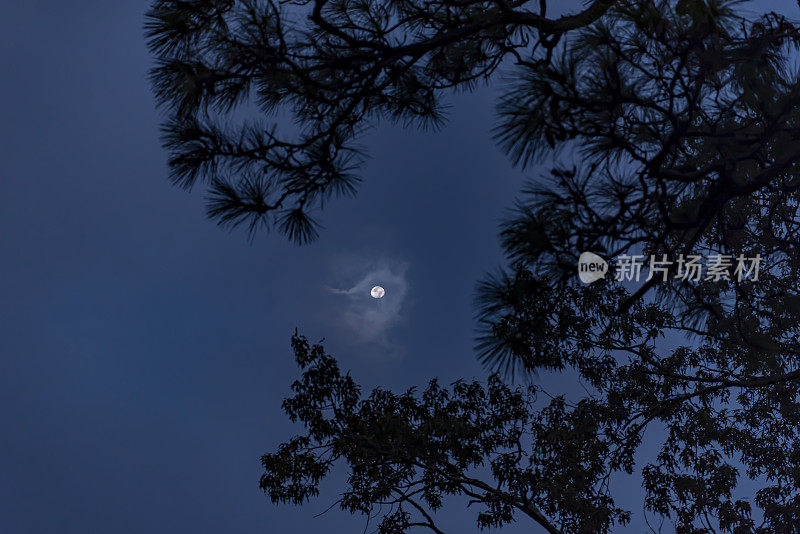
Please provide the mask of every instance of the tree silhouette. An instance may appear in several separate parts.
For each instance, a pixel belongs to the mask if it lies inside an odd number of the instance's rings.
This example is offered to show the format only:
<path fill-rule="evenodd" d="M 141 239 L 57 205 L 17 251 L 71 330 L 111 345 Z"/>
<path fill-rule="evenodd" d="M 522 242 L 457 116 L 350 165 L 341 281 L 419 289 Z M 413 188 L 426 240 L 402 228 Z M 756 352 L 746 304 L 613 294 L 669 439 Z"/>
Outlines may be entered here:
<path fill-rule="evenodd" d="M 221 224 L 231 226 L 245 225 L 251 230 L 275 227 L 297 242 L 307 242 L 317 236 L 317 224 L 311 212 L 333 196 L 354 194 L 358 180 L 355 171 L 362 157 L 355 142 L 365 129 L 384 119 L 422 126 L 438 126 L 443 120 L 440 99 L 451 89 L 472 89 L 479 80 L 491 78 L 505 58 L 517 56 L 532 46 L 551 50 L 561 33 L 594 21 L 614 2 L 597 0 L 581 14 L 552 20 L 524 9 L 526 1 L 336 0 L 196 0 L 166 0 L 154 2 L 145 25 L 150 47 L 159 62 L 151 74 L 157 99 L 169 117 L 164 127 L 164 141 L 171 153 L 170 164 L 173 182 L 188 189 L 201 178 L 210 185 L 209 214 Z M 280 113 L 292 118 L 297 125 L 296 132 L 278 132 L 275 125 L 241 119 L 240 109 L 256 109 L 265 117 Z"/>
<path fill-rule="evenodd" d="M 363 129 L 386 118 L 423 126 L 441 123 L 440 99 L 453 89 L 468 89 L 506 67 L 513 81 L 499 105 L 498 141 L 516 164 L 552 163 L 550 175 L 530 185 L 501 234 L 509 267 L 479 284 L 480 355 L 494 374 L 486 384 L 461 382 L 397 394 L 379 388 L 366 395 L 323 349 L 296 335 L 292 346 L 303 373 L 282 407 L 307 430 L 264 457 L 261 486 L 274 502 L 305 503 L 335 465 L 349 472 L 339 504 L 345 511 L 379 517 L 378 533 L 400 533 L 418 527 L 441 533 L 434 513 L 456 495 L 478 508 L 477 525 L 494 528 L 525 518 L 551 532 L 602 533 L 629 522 L 630 514 L 617 504 L 611 482 L 619 475 L 640 473 L 647 516 L 670 520 L 678 533 L 787 533 L 800 531 L 800 299 L 798 292 L 800 204 L 800 86 L 791 59 L 800 39 L 797 25 L 773 13 L 748 18 L 733 0 L 595 1 L 577 15 L 547 19 L 546 1 L 397 0 L 260 2 L 155 1 L 148 26 L 151 47 L 160 60 L 153 77 L 157 95 L 170 116 L 165 132 L 175 181 L 187 187 L 201 177 L 210 183 L 210 215 L 228 225 L 275 226 L 297 241 L 312 239 L 316 230 L 310 212 L 334 195 L 354 192 L 359 153 L 353 144 Z M 583 250 L 611 259 L 641 255 L 658 259 L 663 270 L 638 285 L 609 277 L 588 286 L 577 281 L 575 265 Z M 263 112 L 288 111 L 298 123 L 293 137 L 256 123 L 227 126 L 248 104 Z M 585 396 L 550 391 L 541 385 L 514 387 L 508 376 L 555 372 L 585 387 Z M 687 258 L 716 257 L 715 276 L 685 277 Z M 760 258 L 758 275 L 739 276 L 742 258 Z M 653 455 L 642 447 L 644 435 L 661 443 Z"/>

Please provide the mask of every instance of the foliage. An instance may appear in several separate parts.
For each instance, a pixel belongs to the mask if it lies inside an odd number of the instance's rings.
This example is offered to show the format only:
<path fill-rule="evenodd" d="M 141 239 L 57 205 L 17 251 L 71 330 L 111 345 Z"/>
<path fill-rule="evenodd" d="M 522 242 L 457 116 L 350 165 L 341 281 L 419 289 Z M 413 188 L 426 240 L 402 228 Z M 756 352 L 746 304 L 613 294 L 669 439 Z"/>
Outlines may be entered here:
<path fill-rule="evenodd" d="M 553 63 L 520 66 L 517 85 L 500 105 L 499 141 L 515 160 L 525 165 L 553 150 L 584 158 L 581 166 L 555 167 L 550 184 L 532 186 L 502 233 L 511 269 L 482 283 L 481 292 L 484 362 L 529 371 L 550 370 L 577 374 L 591 389 L 590 399 L 624 410 L 625 431 L 611 442 L 630 463 L 647 427 L 665 435 L 659 454 L 642 469 L 648 511 L 672 519 L 678 532 L 793 532 L 800 526 L 799 327 L 798 289 L 799 121 L 797 72 L 791 70 L 791 53 L 798 43 L 797 27 L 773 13 L 751 22 L 738 16 L 731 2 L 628 3 L 576 36 Z M 576 254 L 587 249 L 606 257 L 640 254 L 674 261 L 684 254 L 762 257 L 759 279 L 686 281 L 675 277 L 675 264 L 666 283 L 657 276 L 633 289 L 611 279 L 590 289 L 575 286 Z M 757 493 L 737 496 L 736 487 L 744 482 Z"/>
<path fill-rule="evenodd" d="M 146 32 L 158 65 L 151 73 L 157 101 L 167 113 L 163 140 L 171 155 L 169 161 L 173 182 L 188 189 L 201 179 L 209 184 L 208 214 L 225 226 L 247 226 L 251 234 L 259 229 L 276 227 L 294 241 L 304 243 L 316 238 L 319 226 L 312 213 L 334 196 L 355 194 L 359 179 L 355 172 L 362 158 L 356 139 L 369 127 L 383 119 L 421 126 L 437 127 L 443 121 L 442 98 L 451 88 L 470 90 L 480 79 L 488 79 L 505 59 L 530 46 L 534 29 L 544 30 L 551 40 L 561 32 L 594 20 L 611 4 L 611 0 L 598 0 L 581 15 L 553 20 L 521 8 L 528 2 L 513 1 L 435 0 L 156 0 L 148 14 Z M 266 117 L 277 117 L 272 124 L 244 119 L 253 110 Z M 276 128 L 280 117 L 287 124 L 291 118 L 297 128 Z M 554 46 L 547 39 L 542 46 Z"/>
<path fill-rule="evenodd" d="M 413 389 L 399 395 L 379 388 L 363 400 L 356 382 L 348 375 L 342 375 L 335 360 L 319 345 L 311 345 L 304 337 L 295 335 L 291 343 L 304 376 L 292 386 L 295 395 L 282 403 L 291 421 L 303 423 L 307 431 L 261 459 L 266 471 L 260 484 L 274 502 L 301 504 L 317 494 L 319 482 L 338 461 L 351 466 L 346 489 L 338 502 L 344 510 L 370 514 L 374 506 L 385 506 L 378 533 L 404 532 L 412 526 L 424 526 L 440 533 L 430 512 L 440 509 L 448 496 L 462 496 L 481 507 L 476 520 L 481 527 L 500 526 L 510 522 L 516 513 L 524 515 L 552 532 L 559 532 L 554 525 L 583 532 L 599 532 L 612 520 L 626 521 L 627 513 L 614 507 L 602 490 L 606 483 L 608 445 L 591 437 L 602 430 L 596 423 L 609 415 L 607 407 L 587 399 L 572 407 L 557 398 L 543 410 L 535 410 L 538 387 L 512 388 L 494 374 L 485 385 L 460 381 L 445 389 L 433 379 L 418 397 Z"/>

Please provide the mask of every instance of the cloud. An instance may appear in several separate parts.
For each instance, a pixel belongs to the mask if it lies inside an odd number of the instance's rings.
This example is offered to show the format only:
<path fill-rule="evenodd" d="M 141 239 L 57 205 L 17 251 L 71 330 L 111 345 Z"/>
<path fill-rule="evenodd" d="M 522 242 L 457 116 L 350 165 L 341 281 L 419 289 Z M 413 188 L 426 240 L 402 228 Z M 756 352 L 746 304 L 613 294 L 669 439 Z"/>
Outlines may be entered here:
<path fill-rule="evenodd" d="M 347 270 L 350 271 L 349 278 L 356 281 L 345 285 L 351 286 L 346 289 L 328 288 L 331 293 L 342 297 L 340 321 L 354 336 L 354 340 L 359 343 L 373 343 L 388 348 L 393 348 L 389 338 L 389 331 L 402 320 L 403 307 L 408 293 L 408 283 L 406 277 L 408 266 L 407 262 L 381 260 L 371 264 L 364 262 L 351 264 Z M 370 296 L 370 289 L 378 284 L 387 291 L 383 299 L 375 299 Z"/>

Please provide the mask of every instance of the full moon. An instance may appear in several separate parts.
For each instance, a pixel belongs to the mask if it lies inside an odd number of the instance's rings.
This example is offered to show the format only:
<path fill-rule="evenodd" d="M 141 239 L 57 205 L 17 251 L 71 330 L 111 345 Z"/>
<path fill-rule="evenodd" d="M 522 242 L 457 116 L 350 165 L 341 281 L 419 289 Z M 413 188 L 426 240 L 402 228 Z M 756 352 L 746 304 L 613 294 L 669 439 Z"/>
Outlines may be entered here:
<path fill-rule="evenodd" d="M 371 296 L 376 299 L 380 299 L 384 297 L 385 293 L 385 291 L 383 287 L 379 286 L 375 286 L 371 289 L 370 294 Z"/>

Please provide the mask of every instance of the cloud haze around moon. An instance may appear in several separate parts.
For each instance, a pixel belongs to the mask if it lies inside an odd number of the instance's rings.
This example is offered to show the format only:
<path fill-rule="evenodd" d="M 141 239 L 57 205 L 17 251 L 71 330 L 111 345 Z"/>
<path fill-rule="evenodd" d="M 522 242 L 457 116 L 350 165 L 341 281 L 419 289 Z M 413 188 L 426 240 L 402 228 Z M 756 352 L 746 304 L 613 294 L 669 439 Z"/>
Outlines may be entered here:
<path fill-rule="evenodd" d="M 408 294 L 408 284 L 407 279 L 408 263 L 401 261 L 379 260 L 370 265 L 368 262 L 352 262 L 348 267 L 350 282 L 345 285 L 346 289 L 328 288 L 330 292 L 341 297 L 340 319 L 341 325 L 352 333 L 356 342 L 375 344 L 385 348 L 394 348 L 389 337 L 391 329 L 403 320 L 404 303 Z M 375 285 L 385 288 L 385 295 L 379 299 L 372 298 L 370 292 Z"/>

